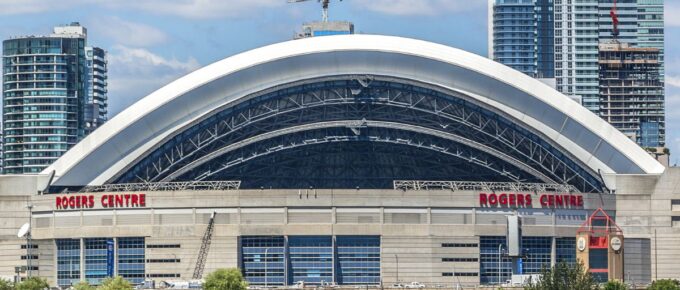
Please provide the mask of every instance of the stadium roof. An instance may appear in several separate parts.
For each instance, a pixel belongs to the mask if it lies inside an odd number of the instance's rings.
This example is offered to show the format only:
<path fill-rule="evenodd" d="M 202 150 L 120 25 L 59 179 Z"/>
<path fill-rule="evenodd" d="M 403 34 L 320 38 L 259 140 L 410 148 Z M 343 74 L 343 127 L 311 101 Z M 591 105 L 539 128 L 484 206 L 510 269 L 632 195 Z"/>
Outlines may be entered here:
<path fill-rule="evenodd" d="M 369 89 L 373 82 L 383 92 L 409 89 L 411 93 L 435 95 L 447 94 L 463 100 L 467 109 L 482 108 L 478 114 L 501 123 L 511 123 L 517 132 L 528 132 L 525 136 L 553 156 L 582 175 L 596 176 L 600 173 L 633 174 L 662 174 L 664 167 L 616 129 L 577 103 L 550 87 L 517 71 L 483 57 L 451 47 L 424 41 L 397 37 L 369 35 L 348 35 L 310 38 L 274 44 L 232 56 L 195 71 L 157 90 L 121 112 L 67 152 L 43 173 L 55 172 L 54 185 L 94 185 L 130 181 L 131 171 L 139 172 L 142 162 L 152 169 L 155 164 L 151 157 L 164 155 L 167 163 L 185 157 L 181 152 L 175 156 L 172 147 L 180 137 L 210 125 L 209 120 L 223 112 L 246 106 L 251 98 L 291 91 L 318 83 L 328 84 L 327 91 L 344 86 L 340 81 L 356 83 L 349 93 L 360 96 L 362 88 Z M 374 134 L 392 134 L 390 130 L 407 131 L 473 148 L 506 164 L 517 165 L 520 170 L 542 182 L 567 183 L 571 178 L 558 178 L 559 173 L 538 170 L 528 162 L 517 161 L 526 157 L 542 161 L 544 157 L 535 157 L 533 152 L 521 155 L 514 155 L 469 135 L 465 138 L 432 129 L 420 128 L 418 123 L 406 124 L 397 120 L 341 119 L 296 124 L 237 141 L 242 143 L 227 142 L 211 151 L 200 153 L 175 168 L 157 176 L 159 181 L 172 181 L 208 162 L 207 158 L 216 158 L 228 151 L 295 132 L 333 128 L 361 128 L 367 126 L 383 130 Z M 372 104 L 380 102 L 378 98 L 369 100 L 357 98 L 357 103 Z M 431 113 L 439 118 L 446 108 L 434 107 Z M 491 171 L 504 175 L 506 170 L 488 166 Z M 480 163 L 475 156 L 467 161 Z M 515 174 L 517 180 L 526 180 Z M 141 179 L 135 182 L 154 181 Z M 410 108 L 417 106 L 415 101 Z"/>

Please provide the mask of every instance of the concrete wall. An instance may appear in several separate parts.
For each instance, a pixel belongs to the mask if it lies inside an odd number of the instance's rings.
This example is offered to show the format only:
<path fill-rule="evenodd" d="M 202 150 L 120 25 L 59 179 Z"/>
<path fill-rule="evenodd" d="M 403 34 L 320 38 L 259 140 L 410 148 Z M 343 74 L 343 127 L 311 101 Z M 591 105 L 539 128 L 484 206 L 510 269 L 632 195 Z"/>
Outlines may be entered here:
<path fill-rule="evenodd" d="M 673 224 L 672 216 L 680 217 L 680 208 L 672 206 L 673 200 L 680 201 L 680 168 L 670 167 L 662 176 L 619 175 L 613 178 L 616 189 L 616 221 L 622 229 L 626 238 L 650 240 L 651 274 L 648 274 L 646 270 L 635 267 L 626 270 L 627 273 L 630 269 L 632 275 L 642 280 L 646 280 L 649 275 L 651 279 L 680 278 L 680 269 L 678 262 L 680 258 L 680 224 Z M 632 251 L 644 250 L 636 247 Z"/>
<path fill-rule="evenodd" d="M 208 215 L 214 210 L 219 211 L 205 273 L 221 267 L 236 267 L 238 263 L 238 237 L 244 235 L 382 235 L 382 273 L 385 285 L 396 282 L 397 270 L 395 254 L 399 256 L 399 280 L 403 282 L 417 281 L 434 285 L 449 285 L 456 279 L 463 283 L 478 283 L 479 277 L 442 277 L 441 272 L 479 271 L 479 263 L 441 262 L 442 257 L 474 257 L 479 255 L 479 248 L 442 248 L 441 242 L 462 243 L 474 241 L 485 235 L 505 235 L 504 216 L 515 211 L 479 207 L 479 191 L 322 190 L 259 190 L 147 192 L 147 207 L 140 209 L 105 209 L 98 205 L 100 194 L 93 194 L 97 205 L 93 208 L 78 210 L 55 210 L 55 197 L 64 195 L 36 195 L 46 177 L 0 177 L 0 276 L 12 277 L 16 265 L 25 265 L 26 261 L 21 259 L 23 240 L 16 237 L 16 231 L 28 218 L 27 202 L 33 204 L 33 233 L 38 245 L 38 274 L 53 283 L 56 277 L 54 239 L 67 238 L 144 236 L 147 244 L 180 244 L 182 248 L 146 249 L 146 259 L 180 259 L 179 263 L 147 263 L 146 274 L 178 274 L 185 279 L 192 275 Z M 584 209 L 542 209 L 535 195 L 533 208 L 517 210 L 524 216 L 523 235 L 528 236 L 553 236 L 573 237 L 581 221 L 563 219 L 563 214 L 588 213 L 601 206 L 615 217 L 625 234 L 625 275 L 638 283 L 657 278 L 679 278 L 680 230 L 672 221 L 672 216 L 680 216 L 680 205 L 673 206 L 673 200 L 680 200 L 680 168 L 670 168 L 663 176 L 606 176 L 616 190 L 616 195 L 586 194 Z"/>

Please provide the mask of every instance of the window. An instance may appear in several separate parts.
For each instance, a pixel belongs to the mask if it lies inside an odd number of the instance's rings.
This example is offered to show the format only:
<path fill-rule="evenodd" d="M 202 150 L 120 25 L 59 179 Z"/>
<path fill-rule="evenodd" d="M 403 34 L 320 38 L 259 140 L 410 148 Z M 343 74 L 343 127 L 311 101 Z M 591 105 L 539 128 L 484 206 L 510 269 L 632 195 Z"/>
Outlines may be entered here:
<path fill-rule="evenodd" d="M 145 276 L 145 239 L 142 237 L 131 237 L 129 238 L 119 238 L 117 245 L 118 269 L 118 275 L 119 275 L 134 284 L 139 284 L 143 283 Z"/>
<path fill-rule="evenodd" d="M 338 236 L 336 239 L 336 249 L 339 269 L 335 271 L 338 273 L 338 283 L 345 285 L 350 284 L 367 285 L 371 284 L 375 285 L 380 283 L 380 236 Z"/>
<path fill-rule="evenodd" d="M 39 247 L 39 246 L 35 244 L 31 244 L 30 248 L 33 249 L 38 249 Z M 26 244 L 22 244 L 21 247 L 21 249 L 27 249 L 27 245 Z"/>
<path fill-rule="evenodd" d="M 176 273 L 154 273 L 152 274 L 147 274 L 146 277 L 151 278 L 180 278 L 180 274 Z"/>
<path fill-rule="evenodd" d="M 145 246 L 148 248 L 179 248 L 181 247 L 180 244 L 149 244 Z"/>
<path fill-rule="evenodd" d="M 146 262 L 149 263 L 179 263 L 180 261 L 180 259 L 176 259 L 172 258 L 174 259 L 147 259 Z"/>
<path fill-rule="evenodd" d="M 449 277 L 454 277 L 452 276 L 459 277 L 475 277 L 479 276 L 479 273 L 475 272 L 444 272 L 443 271 L 442 276 Z"/>
<path fill-rule="evenodd" d="M 474 248 L 478 247 L 478 244 L 476 243 L 444 243 L 443 242 L 442 247 L 457 247 L 470 248 Z"/>
<path fill-rule="evenodd" d="M 57 258 L 57 284 L 60 286 L 67 287 L 79 282 L 80 280 L 80 254 L 81 250 L 80 245 L 80 240 L 74 239 L 56 239 L 57 252 L 56 250 Z"/>
<path fill-rule="evenodd" d="M 672 227 L 675 227 L 680 228 L 680 216 L 674 216 L 670 217 L 672 218 Z"/>
<path fill-rule="evenodd" d="M 36 260 L 38 259 L 38 255 L 30 255 L 30 259 L 32 260 Z M 21 260 L 27 260 L 29 256 L 27 255 L 22 255 L 21 258 Z"/>
<path fill-rule="evenodd" d="M 107 278 L 113 267 L 113 261 L 112 257 L 109 257 L 110 252 L 107 248 L 108 245 L 113 243 L 113 239 L 103 238 L 89 238 L 83 240 L 85 248 L 84 255 L 85 253 L 85 280 L 92 285 L 99 285 L 103 279 Z"/>
<path fill-rule="evenodd" d="M 478 258 L 442 258 L 442 262 L 478 262 Z"/>

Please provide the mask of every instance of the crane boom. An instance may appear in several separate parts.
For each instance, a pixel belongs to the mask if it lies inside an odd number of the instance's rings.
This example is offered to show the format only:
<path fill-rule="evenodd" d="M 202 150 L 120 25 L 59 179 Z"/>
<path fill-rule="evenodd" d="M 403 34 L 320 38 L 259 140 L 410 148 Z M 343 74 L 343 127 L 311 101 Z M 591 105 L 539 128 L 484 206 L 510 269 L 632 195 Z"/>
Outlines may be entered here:
<path fill-rule="evenodd" d="M 214 226 L 214 220 L 216 213 L 215 210 L 211 215 L 207 228 L 203 236 L 201 246 L 196 264 L 193 275 L 193 279 L 201 279 L 202 277 L 208 252 L 210 247 Z"/>
<path fill-rule="evenodd" d="M 319 1 L 322 5 L 322 16 L 323 22 L 328 22 L 328 13 L 330 2 L 330 0 L 317 0 L 318 3 Z M 309 1 L 311 0 L 288 0 L 288 3 L 297 3 Z M 341 1 L 343 0 L 338 0 Z"/>

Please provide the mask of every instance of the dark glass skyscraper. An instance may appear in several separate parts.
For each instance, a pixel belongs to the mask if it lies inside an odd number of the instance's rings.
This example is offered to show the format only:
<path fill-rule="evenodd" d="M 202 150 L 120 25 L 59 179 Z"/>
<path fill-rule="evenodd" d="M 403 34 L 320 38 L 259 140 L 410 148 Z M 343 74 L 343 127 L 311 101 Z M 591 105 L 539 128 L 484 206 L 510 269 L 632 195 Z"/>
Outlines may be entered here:
<path fill-rule="evenodd" d="M 530 76 L 540 78 L 552 78 L 554 74 L 554 20 L 552 0 L 492 0 L 490 7 L 491 30 L 490 47 L 490 55 L 499 62 L 514 68 Z"/>
<path fill-rule="evenodd" d="M 86 51 L 87 41 L 87 30 L 76 22 L 67 26 L 55 27 L 54 33 L 48 36 L 38 36 L 18 37 L 3 41 L 3 81 L 4 173 L 11 174 L 36 173 L 41 171 L 73 146 L 91 130 L 86 130 L 85 110 L 92 90 L 98 87 L 99 95 L 103 92 L 103 98 L 97 96 L 92 99 L 106 102 L 105 91 L 106 83 L 95 79 L 93 86 L 87 82 L 90 68 Z M 105 80 L 106 69 L 98 65 L 99 69 L 95 75 L 103 75 Z M 90 49 L 94 51 L 100 51 L 99 56 L 103 59 L 102 49 Z"/>

